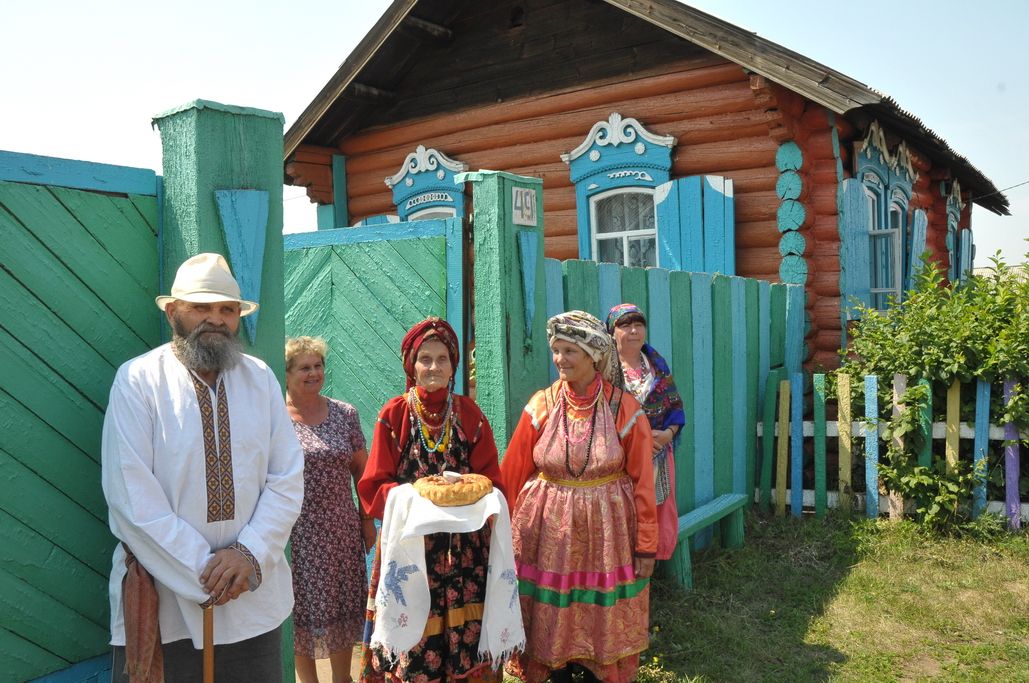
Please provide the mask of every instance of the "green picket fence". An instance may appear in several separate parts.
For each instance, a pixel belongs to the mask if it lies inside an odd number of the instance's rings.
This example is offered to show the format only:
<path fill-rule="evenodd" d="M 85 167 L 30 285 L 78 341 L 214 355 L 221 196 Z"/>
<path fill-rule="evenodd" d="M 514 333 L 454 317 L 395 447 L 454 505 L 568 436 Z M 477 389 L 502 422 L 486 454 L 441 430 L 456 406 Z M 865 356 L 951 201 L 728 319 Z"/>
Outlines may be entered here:
<path fill-rule="evenodd" d="M 570 309 L 586 310 L 603 320 L 612 306 L 628 301 L 641 307 L 648 318 L 648 341 L 667 359 L 682 395 L 686 420 L 675 452 L 676 496 L 680 517 L 680 553 L 671 569 L 684 585 L 689 585 L 689 545 L 705 545 L 717 523 L 723 542 L 732 545 L 742 540 L 742 509 L 753 500 L 757 458 L 756 430 L 769 371 L 800 372 L 803 355 L 804 288 L 716 274 L 635 268 L 583 260 L 558 261 L 544 258 L 541 214 L 521 208 L 542 206 L 542 181 L 499 172 L 481 171 L 461 177 L 474 185 L 474 303 L 476 366 L 476 399 L 490 421 L 499 444 L 506 443 L 530 395 L 556 379 L 546 341 L 545 319 Z M 523 201 L 534 192 L 536 201 Z"/>
<path fill-rule="evenodd" d="M 822 518 L 830 506 L 850 511 L 856 502 L 862 503 L 867 517 L 876 518 L 884 511 L 895 517 L 904 514 L 904 502 L 892 496 L 880 496 L 878 466 L 883 449 L 878 402 L 880 377 L 864 376 L 861 388 L 849 375 L 838 374 L 836 396 L 827 396 L 825 374 L 811 376 L 813 419 L 804 421 L 804 375 L 773 368 L 766 381 L 762 421 L 757 430 L 761 438 L 760 484 L 757 492 L 760 509 L 768 511 L 774 503 L 776 515 L 784 515 L 788 505 L 793 516 L 800 516 L 806 507 Z M 962 385 L 956 380 L 947 387 L 945 421 L 933 423 L 931 401 L 920 416 L 921 431 L 928 437 L 918 455 L 919 464 L 928 467 L 941 457 L 950 471 L 958 466 L 961 440 L 972 440 L 972 465 L 978 468 L 1003 468 L 1004 501 L 987 501 L 987 486 L 984 479 L 976 487 L 969 503 L 973 517 L 987 511 L 1004 513 L 1012 529 L 1020 528 L 1022 519 L 1029 519 L 1029 505 L 1022 505 L 1019 494 L 1020 466 L 1019 440 L 1029 439 L 1029 435 L 1019 433 L 1013 424 L 993 425 L 990 414 L 991 384 L 979 378 L 975 383 L 975 415 L 971 423 L 962 422 L 959 415 Z M 827 440 L 836 439 L 837 487 L 829 490 L 827 473 Z M 899 400 L 907 386 L 907 377 L 897 374 L 892 380 L 892 415 L 904 409 Z M 851 475 L 855 458 L 864 458 L 864 494 L 856 494 Z M 864 416 L 853 415 L 851 400 L 857 390 L 863 390 Z M 1016 380 L 1007 380 L 1002 387 L 1005 401 L 1010 400 Z M 826 406 L 835 401 L 838 420 L 826 420 Z M 804 472 L 813 470 L 813 489 L 803 489 Z M 933 443 L 943 441 L 942 455 L 933 449 Z M 775 425 L 766 431 L 763 425 Z"/>
<path fill-rule="evenodd" d="M 799 287 L 717 274 L 691 273 L 654 268 L 633 268 L 590 261 L 545 259 L 543 265 L 546 283 L 546 316 L 572 309 L 586 310 L 604 320 L 610 307 L 626 301 L 639 305 L 648 317 L 648 340 L 668 361 L 683 398 L 686 421 L 676 451 L 676 495 L 680 513 L 685 514 L 723 494 L 752 492 L 755 480 L 757 447 L 754 437 L 764 388 L 762 381 L 770 369 L 800 369 L 800 335 L 786 333 L 803 325 L 803 290 Z M 556 379 L 556 372 L 551 365 L 551 379 Z"/>

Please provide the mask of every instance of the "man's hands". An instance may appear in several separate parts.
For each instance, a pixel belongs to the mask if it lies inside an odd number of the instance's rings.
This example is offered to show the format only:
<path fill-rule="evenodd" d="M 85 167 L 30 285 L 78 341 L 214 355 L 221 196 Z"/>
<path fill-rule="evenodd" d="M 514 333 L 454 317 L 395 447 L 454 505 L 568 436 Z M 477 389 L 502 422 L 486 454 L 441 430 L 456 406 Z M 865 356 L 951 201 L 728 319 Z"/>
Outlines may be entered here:
<path fill-rule="evenodd" d="M 244 592 L 249 590 L 249 578 L 253 571 L 253 567 L 243 554 L 232 548 L 225 548 L 216 551 L 200 576 L 200 581 L 205 591 L 214 600 L 213 604 L 219 606 L 239 597 Z"/>

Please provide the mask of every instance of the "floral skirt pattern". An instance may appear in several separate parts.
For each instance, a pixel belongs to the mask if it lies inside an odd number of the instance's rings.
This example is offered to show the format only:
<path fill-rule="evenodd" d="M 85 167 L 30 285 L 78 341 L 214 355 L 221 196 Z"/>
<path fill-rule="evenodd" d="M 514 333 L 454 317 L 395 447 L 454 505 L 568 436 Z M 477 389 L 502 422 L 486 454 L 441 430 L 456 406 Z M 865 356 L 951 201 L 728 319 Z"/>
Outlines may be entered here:
<path fill-rule="evenodd" d="M 606 683 L 626 683 L 635 679 L 640 653 L 648 648 L 649 579 L 638 579 L 634 573 L 633 522 L 626 513 L 633 509 L 632 488 L 627 477 L 595 488 L 568 487 L 538 479 L 527 484 L 520 495 L 513 524 L 523 620 L 527 636 L 526 650 L 515 657 L 510 672 L 530 683 L 545 681 L 552 670 L 577 662 Z"/>
<path fill-rule="evenodd" d="M 459 534 L 439 533 L 425 536 L 426 564 L 430 595 L 430 612 L 422 638 L 416 646 L 393 661 L 381 648 L 364 647 L 361 680 L 366 683 L 378 683 L 388 681 L 409 681 L 415 683 L 432 683 L 455 680 L 489 683 L 501 683 L 502 675 L 480 660 L 478 650 L 489 557 L 490 530 L 488 526 L 477 531 Z M 373 606 L 378 581 L 380 559 L 377 554 L 370 586 L 368 606 Z M 366 644 L 373 630 L 374 612 L 369 611 L 365 632 Z"/>

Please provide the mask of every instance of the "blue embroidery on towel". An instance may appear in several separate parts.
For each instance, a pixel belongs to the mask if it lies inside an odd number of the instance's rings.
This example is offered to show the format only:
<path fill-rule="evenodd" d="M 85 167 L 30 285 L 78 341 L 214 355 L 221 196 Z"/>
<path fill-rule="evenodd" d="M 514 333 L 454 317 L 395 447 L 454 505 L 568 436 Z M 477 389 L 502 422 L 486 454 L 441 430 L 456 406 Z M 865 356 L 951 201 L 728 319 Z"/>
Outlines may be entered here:
<path fill-rule="evenodd" d="M 395 560 L 390 560 L 386 576 L 384 582 L 386 589 L 391 593 L 400 605 L 407 606 L 402 587 L 400 582 L 406 582 L 409 575 L 418 571 L 417 565 L 411 564 L 400 568 Z"/>

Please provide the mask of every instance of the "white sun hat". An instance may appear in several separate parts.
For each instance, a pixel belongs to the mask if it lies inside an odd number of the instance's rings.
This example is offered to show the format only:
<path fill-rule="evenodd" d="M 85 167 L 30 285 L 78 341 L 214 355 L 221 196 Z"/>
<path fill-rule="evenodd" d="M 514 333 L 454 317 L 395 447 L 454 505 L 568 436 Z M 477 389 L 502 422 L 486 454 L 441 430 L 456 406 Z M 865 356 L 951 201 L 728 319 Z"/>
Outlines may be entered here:
<path fill-rule="evenodd" d="M 170 302 L 178 300 L 194 303 L 238 302 L 241 308 L 240 315 L 245 316 L 255 312 L 259 306 L 256 302 L 242 300 L 240 287 L 232 275 L 224 257 L 215 253 L 201 253 L 187 260 L 178 268 L 170 295 L 162 295 L 155 298 L 156 305 L 163 311 Z"/>

